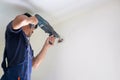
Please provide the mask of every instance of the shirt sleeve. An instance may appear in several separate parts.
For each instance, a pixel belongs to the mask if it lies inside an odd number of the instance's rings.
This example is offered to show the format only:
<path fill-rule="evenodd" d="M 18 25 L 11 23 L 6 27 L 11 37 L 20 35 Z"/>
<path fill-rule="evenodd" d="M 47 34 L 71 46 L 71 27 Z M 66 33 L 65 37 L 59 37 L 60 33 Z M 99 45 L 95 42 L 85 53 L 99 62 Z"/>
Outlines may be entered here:
<path fill-rule="evenodd" d="M 22 28 L 15 30 L 12 28 L 12 21 L 8 24 L 7 28 L 7 32 L 16 34 L 22 31 Z"/>

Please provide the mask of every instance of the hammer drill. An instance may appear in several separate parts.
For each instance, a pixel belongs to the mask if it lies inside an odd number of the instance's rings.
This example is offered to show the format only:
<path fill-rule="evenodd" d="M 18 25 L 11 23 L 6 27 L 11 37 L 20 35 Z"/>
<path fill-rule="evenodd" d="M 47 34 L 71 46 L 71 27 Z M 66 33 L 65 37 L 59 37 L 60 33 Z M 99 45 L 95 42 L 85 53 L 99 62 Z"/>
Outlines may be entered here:
<path fill-rule="evenodd" d="M 52 27 L 49 23 L 38 14 L 35 14 L 35 16 L 38 20 L 38 24 L 41 29 L 45 31 L 45 33 L 48 33 L 50 37 L 52 34 L 54 37 L 59 38 L 58 43 L 62 42 L 63 40 L 60 36 Z M 50 44 L 51 44 L 51 43 L 50 42 Z"/>

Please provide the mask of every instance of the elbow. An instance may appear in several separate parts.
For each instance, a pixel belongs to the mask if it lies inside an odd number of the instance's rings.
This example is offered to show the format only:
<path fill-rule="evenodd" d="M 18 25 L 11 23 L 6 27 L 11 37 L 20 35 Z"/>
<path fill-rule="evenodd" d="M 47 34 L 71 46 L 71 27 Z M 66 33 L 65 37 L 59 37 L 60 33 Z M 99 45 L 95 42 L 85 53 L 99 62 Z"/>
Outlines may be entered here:
<path fill-rule="evenodd" d="M 21 17 L 23 16 L 18 16 L 13 20 L 12 25 L 13 29 L 18 29 L 22 27 L 23 26 L 27 25 L 27 21 L 26 18 Z"/>
<path fill-rule="evenodd" d="M 35 63 L 32 63 L 32 68 L 34 69 L 38 69 L 38 67 L 39 65 Z"/>

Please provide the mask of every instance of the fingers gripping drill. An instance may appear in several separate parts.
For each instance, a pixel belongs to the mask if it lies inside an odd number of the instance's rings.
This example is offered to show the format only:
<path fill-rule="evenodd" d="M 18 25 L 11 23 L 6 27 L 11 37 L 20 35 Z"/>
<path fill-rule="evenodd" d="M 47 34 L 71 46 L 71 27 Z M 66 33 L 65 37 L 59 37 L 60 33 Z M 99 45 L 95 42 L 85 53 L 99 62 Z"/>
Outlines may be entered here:
<path fill-rule="evenodd" d="M 59 38 L 58 43 L 62 42 L 63 40 L 60 36 L 52 27 L 49 23 L 38 14 L 35 14 L 35 16 L 38 20 L 38 24 L 41 29 L 45 31 L 45 33 L 48 33 L 50 37 L 52 34 L 55 38 Z M 51 44 L 51 43 L 50 42 L 50 44 Z"/>

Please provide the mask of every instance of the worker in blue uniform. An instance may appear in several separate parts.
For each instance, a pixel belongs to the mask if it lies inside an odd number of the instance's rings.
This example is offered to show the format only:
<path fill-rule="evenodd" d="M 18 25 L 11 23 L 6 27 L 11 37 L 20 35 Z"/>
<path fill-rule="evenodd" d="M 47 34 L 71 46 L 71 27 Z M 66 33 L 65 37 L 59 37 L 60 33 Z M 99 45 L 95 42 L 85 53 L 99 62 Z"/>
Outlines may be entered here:
<path fill-rule="evenodd" d="M 7 26 L 5 34 L 5 47 L 4 51 L 3 60 L 1 65 L 3 69 L 4 73 L 2 77 L 1 76 L 1 80 L 31 80 L 31 75 L 32 67 L 35 68 L 37 68 L 43 60 L 44 59 L 48 49 L 52 46 L 53 46 L 55 41 L 55 37 L 53 36 L 49 36 L 46 40 L 43 46 L 43 47 L 37 55 L 37 56 L 34 57 L 34 54 L 31 46 L 30 43 L 29 39 L 33 32 L 37 27 L 38 21 L 36 17 L 29 14 L 30 13 L 24 13 L 26 14 L 19 15 L 14 18 Z M 48 43 L 51 42 L 52 44 Z"/>

